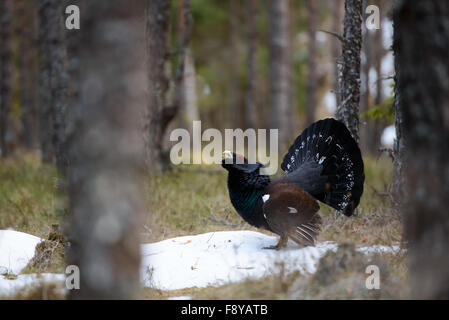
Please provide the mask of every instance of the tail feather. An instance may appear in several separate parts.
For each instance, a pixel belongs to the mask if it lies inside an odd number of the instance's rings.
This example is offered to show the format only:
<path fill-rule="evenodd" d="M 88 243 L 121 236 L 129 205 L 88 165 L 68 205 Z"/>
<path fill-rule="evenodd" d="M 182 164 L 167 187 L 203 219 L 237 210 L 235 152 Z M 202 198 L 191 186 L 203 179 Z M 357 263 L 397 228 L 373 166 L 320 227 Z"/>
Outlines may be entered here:
<path fill-rule="evenodd" d="M 364 175 L 364 166 L 359 147 L 344 124 L 334 119 L 328 118 L 317 122 L 305 129 L 301 135 L 297 137 L 284 158 L 281 167 L 287 174 L 287 180 L 295 183 L 310 193 L 317 199 L 344 213 L 345 215 L 350 216 L 359 203 L 363 191 Z"/>

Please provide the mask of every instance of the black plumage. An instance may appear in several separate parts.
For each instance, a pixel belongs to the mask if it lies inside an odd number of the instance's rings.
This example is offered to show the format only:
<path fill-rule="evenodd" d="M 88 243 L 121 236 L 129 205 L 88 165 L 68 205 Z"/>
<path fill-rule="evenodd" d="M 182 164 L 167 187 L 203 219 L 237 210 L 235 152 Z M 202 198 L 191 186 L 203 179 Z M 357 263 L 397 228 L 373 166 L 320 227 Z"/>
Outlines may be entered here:
<path fill-rule="evenodd" d="M 228 172 L 228 188 L 232 204 L 241 217 L 251 225 L 268 230 L 280 235 L 280 240 L 276 248 L 284 246 L 289 238 L 301 245 L 313 245 L 320 230 L 321 220 L 318 214 L 319 206 L 317 200 L 327 204 L 343 213 L 347 216 L 351 216 L 359 203 L 363 192 L 364 174 L 364 168 L 360 150 L 357 144 L 344 124 L 334 119 L 328 118 L 314 123 L 306 129 L 297 137 L 284 158 L 281 167 L 286 173 L 281 177 L 272 179 L 268 176 L 260 174 L 261 163 L 250 164 L 244 156 L 240 156 L 225 150 L 222 165 Z"/>

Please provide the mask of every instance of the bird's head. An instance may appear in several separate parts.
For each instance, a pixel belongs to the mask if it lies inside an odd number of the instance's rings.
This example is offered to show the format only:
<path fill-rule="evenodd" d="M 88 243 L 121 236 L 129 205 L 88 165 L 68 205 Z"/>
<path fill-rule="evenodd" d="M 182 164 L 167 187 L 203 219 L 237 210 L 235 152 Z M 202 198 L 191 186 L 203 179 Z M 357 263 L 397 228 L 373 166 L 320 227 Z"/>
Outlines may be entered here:
<path fill-rule="evenodd" d="M 242 155 L 236 154 L 228 150 L 225 150 L 222 155 L 223 156 L 222 161 L 222 167 L 230 172 L 235 171 L 243 173 L 251 173 L 255 172 L 260 168 L 264 166 L 259 162 L 251 164 L 247 162 L 249 161 Z"/>

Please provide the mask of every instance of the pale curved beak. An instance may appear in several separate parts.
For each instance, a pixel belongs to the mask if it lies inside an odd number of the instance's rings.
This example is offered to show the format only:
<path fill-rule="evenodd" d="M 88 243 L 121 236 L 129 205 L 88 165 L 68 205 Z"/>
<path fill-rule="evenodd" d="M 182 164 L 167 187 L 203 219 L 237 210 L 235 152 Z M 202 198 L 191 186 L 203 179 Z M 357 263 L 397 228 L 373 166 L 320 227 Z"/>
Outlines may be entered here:
<path fill-rule="evenodd" d="M 233 157 L 233 155 L 231 151 L 227 150 L 225 150 L 222 154 L 222 158 L 225 159 L 232 159 Z"/>

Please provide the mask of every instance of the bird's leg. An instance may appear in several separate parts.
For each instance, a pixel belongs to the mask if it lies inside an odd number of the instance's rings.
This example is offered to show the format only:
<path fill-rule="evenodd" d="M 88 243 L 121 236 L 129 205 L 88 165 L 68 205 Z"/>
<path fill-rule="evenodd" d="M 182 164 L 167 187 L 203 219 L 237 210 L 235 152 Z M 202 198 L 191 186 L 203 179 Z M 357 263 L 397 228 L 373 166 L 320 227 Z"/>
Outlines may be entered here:
<path fill-rule="evenodd" d="M 288 236 L 284 235 L 281 235 L 277 244 L 273 246 L 264 247 L 263 249 L 271 249 L 280 250 L 280 249 L 285 247 L 288 241 Z"/>

